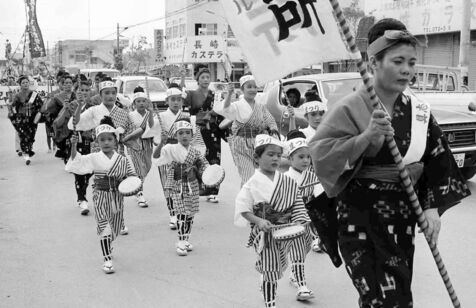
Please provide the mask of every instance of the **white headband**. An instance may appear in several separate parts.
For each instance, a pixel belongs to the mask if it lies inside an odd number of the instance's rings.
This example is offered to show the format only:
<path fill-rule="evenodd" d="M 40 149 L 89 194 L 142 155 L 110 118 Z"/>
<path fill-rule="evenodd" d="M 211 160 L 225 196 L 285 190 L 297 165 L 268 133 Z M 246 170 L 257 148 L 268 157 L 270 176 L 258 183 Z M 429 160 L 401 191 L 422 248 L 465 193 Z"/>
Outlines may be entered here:
<path fill-rule="evenodd" d="M 193 132 L 193 127 L 191 123 L 187 122 L 188 121 L 179 120 L 173 124 L 173 129 L 172 136 L 176 134 L 179 130 L 188 129 L 192 130 Z"/>
<path fill-rule="evenodd" d="M 271 136 L 266 134 L 260 134 L 256 136 L 255 141 L 255 148 L 265 145 L 276 145 L 282 148 L 284 148 L 284 146 L 282 142 L 274 137 Z"/>
<path fill-rule="evenodd" d="M 310 101 L 312 102 L 307 102 L 303 104 L 300 108 L 304 109 L 305 114 L 312 112 L 321 111 L 327 112 L 327 104 L 319 101 Z"/>
<path fill-rule="evenodd" d="M 99 84 L 99 90 L 101 91 L 106 88 L 116 88 L 116 86 L 114 82 L 110 81 L 104 81 Z"/>
<path fill-rule="evenodd" d="M 133 94 L 133 101 L 134 101 L 139 98 L 143 98 L 147 99 L 149 97 L 143 92 L 137 92 Z"/>
<path fill-rule="evenodd" d="M 166 98 L 171 97 L 169 96 L 174 96 L 179 95 L 183 98 L 185 99 L 187 95 L 186 92 L 184 92 L 177 88 L 168 88 L 166 92 Z"/>
<path fill-rule="evenodd" d="M 288 140 L 287 143 L 287 147 L 289 155 L 290 155 L 297 150 L 304 147 L 308 147 L 308 143 L 307 143 L 306 139 L 302 138 L 293 138 L 295 139 Z"/>
<path fill-rule="evenodd" d="M 116 128 L 115 130 L 112 126 L 111 126 L 107 124 L 102 124 L 98 126 L 97 126 L 95 130 L 95 134 L 97 138 L 100 134 L 106 133 L 110 133 L 117 134 Z"/>
<path fill-rule="evenodd" d="M 240 83 L 240 87 L 242 87 L 246 82 L 250 81 L 255 80 L 255 79 L 253 75 L 244 75 L 246 76 L 242 76 L 239 81 Z"/>

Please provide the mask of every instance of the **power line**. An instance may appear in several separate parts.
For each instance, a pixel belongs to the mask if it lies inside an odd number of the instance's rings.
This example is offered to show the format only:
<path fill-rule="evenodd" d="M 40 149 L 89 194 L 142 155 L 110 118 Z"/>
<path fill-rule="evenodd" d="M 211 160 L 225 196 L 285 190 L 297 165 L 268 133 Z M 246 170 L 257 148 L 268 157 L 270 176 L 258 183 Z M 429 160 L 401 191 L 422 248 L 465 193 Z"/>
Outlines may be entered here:
<path fill-rule="evenodd" d="M 168 17 L 170 17 L 184 12 L 188 10 L 194 9 L 205 4 L 206 2 L 198 2 L 200 3 L 195 3 L 185 7 L 172 12 L 170 14 L 153 19 L 142 22 L 135 24 L 123 27 L 123 30 L 119 32 L 121 33 L 131 28 L 158 21 L 163 20 Z M 109 34 L 94 40 L 92 41 L 96 41 L 104 39 L 110 36 L 118 34 L 116 33 L 118 32 L 113 32 Z"/>

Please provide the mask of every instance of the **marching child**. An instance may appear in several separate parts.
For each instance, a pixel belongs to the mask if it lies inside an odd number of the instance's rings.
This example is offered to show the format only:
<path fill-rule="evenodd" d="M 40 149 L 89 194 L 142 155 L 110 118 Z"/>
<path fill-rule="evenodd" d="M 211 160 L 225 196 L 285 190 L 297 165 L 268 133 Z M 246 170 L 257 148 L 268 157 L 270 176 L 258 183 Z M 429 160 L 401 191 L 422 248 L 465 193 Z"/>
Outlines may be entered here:
<path fill-rule="evenodd" d="M 327 104 L 323 102 L 317 101 L 311 101 L 303 104 L 300 108 L 304 109 L 306 119 L 308 123 L 308 127 L 300 130 L 305 134 L 308 143 L 316 133 L 317 128 L 321 122 L 324 114 L 327 110 Z"/>
<path fill-rule="evenodd" d="M 208 162 L 202 153 L 193 146 L 191 144 L 193 136 L 193 127 L 188 119 L 180 119 L 173 124 L 172 135 L 179 142 L 176 144 L 169 143 L 162 147 L 160 146 L 155 150 L 154 157 L 160 153 L 160 157 L 157 162 L 159 166 L 167 165 L 167 173 L 166 182 L 164 187 L 169 197 L 178 220 L 178 236 L 179 240 L 176 245 L 176 251 L 179 256 L 187 256 L 188 252 L 192 251 L 193 247 L 189 240 L 194 217 L 199 212 L 199 185 L 198 178 L 202 176 L 203 171 L 209 166 Z"/>
<path fill-rule="evenodd" d="M 283 144 L 277 139 L 268 135 L 261 134 L 256 136 L 255 144 L 254 157 L 258 164 L 258 168 L 253 175 L 244 185 L 236 198 L 235 211 L 235 225 L 240 226 L 251 226 L 249 246 L 253 246 L 258 256 L 255 269 L 262 275 L 262 290 L 266 307 L 276 307 L 276 298 L 277 282 L 283 275 L 287 267 L 287 258 L 293 243 L 297 245 L 304 245 L 302 237 L 296 240 L 282 241 L 277 241 L 273 238 L 271 233 L 273 225 L 286 224 L 292 222 L 304 224 L 310 222 L 297 183 L 291 178 L 277 171 L 283 151 Z M 305 246 L 300 249 L 305 250 Z"/>
<path fill-rule="evenodd" d="M 100 243 L 104 259 L 103 270 L 107 275 L 115 272 L 112 262 L 112 243 L 121 231 L 123 216 L 123 196 L 119 193 L 118 188 L 119 183 L 125 178 L 129 176 L 136 176 L 134 169 L 127 158 L 117 153 L 116 150 L 118 141 L 115 128 L 111 117 L 104 117 L 99 126 L 95 130 L 96 137 L 101 150 L 100 152 L 83 155 L 77 152 L 77 148 L 78 136 L 72 135 L 72 143 L 71 156 L 64 170 L 77 174 L 85 174 L 94 173 L 93 198 L 97 227 L 97 231 L 100 238 Z"/>
<path fill-rule="evenodd" d="M 182 111 L 184 100 L 186 93 L 175 87 L 170 87 L 166 93 L 166 102 L 169 108 L 165 111 L 157 114 L 159 122 L 154 124 L 160 126 L 161 136 L 161 142 L 158 148 L 155 152 L 154 158 L 157 158 L 160 153 L 160 148 L 167 144 L 176 144 L 177 142 L 170 133 L 174 122 L 183 118 L 188 118 L 189 114 Z M 175 230 L 177 229 L 177 218 L 175 210 L 173 206 L 172 200 L 169 194 L 169 190 L 165 189 L 165 185 L 167 180 L 167 165 L 161 165 L 158 167 L 161 183 L 163 188 L 170 219 L 169 224 L 170 229 Z"/>
<path fill-rule="evenodd" d="M 124 137 L 123 141 L 126 146 L 136 171 L 140 179 L 144 182 L 145 178 L 149 172 L 152 164 L 152 158 L 153 142 L 152 138 L 143 138 L 133 132 Z M 142 88 L 137 87 L 133 96 L 133 105 L 136 109 L 129 113 L 129 117 L 135 129 L 140 128 L 139 133 L 145 132 L 147 128 L 153 127 L 154 123 L 153 114 L 150 108 L 150 102 L 147 97 Z M 140 207 L 148 207 L 148 203 L 144 197 L 142 188 L 136 195 L 139 208 Z"/>
<path fill-rule="evenodd" d="M 290 132 L 287 137 L 287 142 L 288 158 L 291 165 L 289 169 L 285 174 L 294 179 L 299 186 L 304 203 L 306 204 L 324 191 L 317 177 L 311 168 L 311 163 L 310 150 L 304 134 L 296 130 Z M 314 297 L 313 292 L 306 287 L 304 266 L 306 257 L 312 246 L 315 251 L 320 250 L 318 237 L 313 229 L 311 224 L 306 226 L 306 232 L 303 238 L 304 242 L 302 246 L 292 244 L 290 253 L 291 265 L 291 275 L 290 279 L 292 285 L 298 288 L 297 299 L 304 300 Z"/>

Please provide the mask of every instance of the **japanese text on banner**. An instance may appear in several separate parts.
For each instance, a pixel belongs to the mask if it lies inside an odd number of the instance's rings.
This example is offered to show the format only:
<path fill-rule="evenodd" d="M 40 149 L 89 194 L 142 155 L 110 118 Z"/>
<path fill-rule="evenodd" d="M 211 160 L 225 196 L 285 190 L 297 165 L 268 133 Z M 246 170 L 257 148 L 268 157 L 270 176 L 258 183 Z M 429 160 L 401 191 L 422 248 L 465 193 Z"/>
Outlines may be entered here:
<path fill-rule="evenodd" d="M 262 0 L 258 1 L 244 0 L 221 0 L 228 21 L 239 43 L 258 82 L 262 84 L 269 81 L 278 79 L 292 72 L 313 64 L 324 62 L 359 58 L 358 54 L 351 54 L 343 40 L 340 29 L 337 23 L 331 6 L 328 0 L 296 0 L 292 1 L 280 0 Z"/>

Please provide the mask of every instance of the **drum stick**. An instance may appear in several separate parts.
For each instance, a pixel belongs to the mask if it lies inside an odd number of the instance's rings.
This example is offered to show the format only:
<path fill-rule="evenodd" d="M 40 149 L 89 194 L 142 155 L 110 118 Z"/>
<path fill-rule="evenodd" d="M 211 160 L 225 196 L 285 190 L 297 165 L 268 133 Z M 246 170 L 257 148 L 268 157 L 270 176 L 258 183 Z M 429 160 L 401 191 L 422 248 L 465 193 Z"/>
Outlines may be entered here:
<path fill-rule="evenodd" d="M 361 55 L 356 45 L 355 40 L 350 30 L 339 4 L 338 0 L 329 0 L 339 25 L 352 53 L 359 55 L 357 66 L 361 77 L 375 109 L 383 109 L 380 101 L 376 93 L 366 67 L 360 55 Z M 418 224 L 423 233 L 427 234 L 429 224 L 424 214 L 406 168 L 403 163 L 401 154 L 393 137 L 387 135 L 386 141 L 394 161 L 398 168 L 401 181 L 411 203 L 413 209 L 417 217 Z M 439 271 L 451 300 L 454 307 L 459 308 L 461 305 L 456 294 L 445 266 L 436 244 L 431 242 L 431 240 L 425 236 Z"/>
<path fill-rule="evenodd" d="M 319 184 L 321 183 L 317 181 L 317 182 L 310 183 L 305 185 L 299 186 L 299 189 L 304 189 L 309 187 L 314 186 L 318 184 Z"/>

